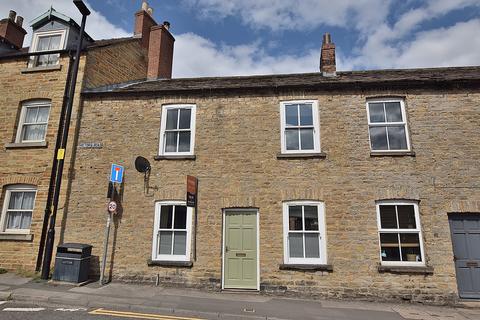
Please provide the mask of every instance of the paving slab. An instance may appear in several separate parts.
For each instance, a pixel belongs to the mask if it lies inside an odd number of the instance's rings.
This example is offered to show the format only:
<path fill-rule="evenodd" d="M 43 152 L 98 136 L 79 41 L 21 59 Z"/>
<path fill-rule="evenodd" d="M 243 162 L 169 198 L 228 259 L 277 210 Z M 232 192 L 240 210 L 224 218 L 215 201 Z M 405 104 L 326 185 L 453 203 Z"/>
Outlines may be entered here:
<path fill-rule="evenodd" d="M 22 277 L 17 275 L 13 273 L 6 273 L 4 274 L 0 274 L 0 283 L 1 285 L 18 286 L 24 285 L 32 280 L 31 278 Z"/>

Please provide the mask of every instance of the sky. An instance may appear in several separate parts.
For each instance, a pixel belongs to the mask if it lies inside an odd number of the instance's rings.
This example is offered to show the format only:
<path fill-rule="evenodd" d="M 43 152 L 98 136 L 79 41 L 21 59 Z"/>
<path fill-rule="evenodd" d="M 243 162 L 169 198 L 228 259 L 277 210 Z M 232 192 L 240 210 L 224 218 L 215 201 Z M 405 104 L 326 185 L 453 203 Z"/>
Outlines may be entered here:
<path fill-rule="evenodd" d="M 170 30 L 176 39 L 174 53 L 173 77 L 191 77 L 314 72 L 319 71 L 320 48 L 323 34 L 329 31 L 336 46 L 337 71 L 401 68 L 436 67 L 480 65 L 480 0 L 241 0 L 149 0 L 149 4 L 154 10 L 153 15 L 158 24 L 168 20 L 171 24 Z M 95 39 L 131 36 L 133 32 L 134 14 L 141 6 L 141 0 L 83 0 L 92 11 L 87 20 L 87 32 Z M 0 13 L 6 18 L 11 8 L 26 19 L 24 26 L 28 32 L 24 45 L 28 47 L 31 37 L 29 22 L 52 6 L 58 11 L 80 22 L 81 17 L 71 0 L 0 0 Z"/>

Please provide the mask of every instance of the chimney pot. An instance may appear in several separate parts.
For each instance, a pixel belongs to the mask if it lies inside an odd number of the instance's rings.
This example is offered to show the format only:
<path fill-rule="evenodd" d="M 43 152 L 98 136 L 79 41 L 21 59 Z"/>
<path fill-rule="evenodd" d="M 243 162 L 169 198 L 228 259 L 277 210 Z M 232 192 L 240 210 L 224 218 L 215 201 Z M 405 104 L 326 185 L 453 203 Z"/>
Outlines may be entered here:
<path fill-rule="evenodd" d="M 149 15 L 152 16 L 153 16 L 153 8 L 149 7 L 148 8 L 147 10 L 146 10 Z"/>
<path fill-rule="evenodd" d="M 324 76 L 336 76 L 336 66 L 335 49 L 335 45 L 332 41 L 329 33 L 325 33 L 323 36 L 323 41 L 321 49 L 320 64 L 320 70 Z"/>
<path fill-rule="evenodd" d="M 24 18 L 20 16 L 17 16 L 16 20 L 16 24 L 20 27 L 22 27 Z"/>
<path fill-rule="evenodd" d="M 323 43 L 328 44 L 332 43 L 331 42 L 331 35 L 329 33 L 325 33 L 323 36 Z"/>
<path fill-rule="evenodd" d="M 14 10 L 10 10 L 9 13 L 8 18 L 10 19 L 8 20 L 15 21 L 16 13 Z"/>
<path fill-rule="evenodd" d="M 144 11 L 147 11 L 148 7 L 148 5 L 147 1 L 142 1 L 141 9 Z"/>
<path fill-rule="evenodd" d="M 169 30 L 171 25 L 170 22 L 166 21 L 165 22 L 164 20 L 163 25 L 165 28 L 165 29 Z"/>

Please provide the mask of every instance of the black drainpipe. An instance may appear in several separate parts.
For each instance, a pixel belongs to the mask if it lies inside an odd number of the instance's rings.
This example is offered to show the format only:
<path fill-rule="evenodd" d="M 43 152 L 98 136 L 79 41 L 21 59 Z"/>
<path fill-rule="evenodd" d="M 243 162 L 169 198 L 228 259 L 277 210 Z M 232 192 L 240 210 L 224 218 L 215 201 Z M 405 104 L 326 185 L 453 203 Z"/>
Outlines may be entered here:
<path fill-rule="evenodd" d="M 56 176 L 58 165 L 57 157 L 58 149 L 60 148 L 67 104 L 68 100 L 68 93 L 70 85 L 71 79 L 71 74 L 74 60 L 72 51 L 69 51 L 69 58 L 68 69 L 65 86 L 64 92 L 61 112 L 58 126 L 57 135 L 53 158 L 52 165 L 51 176 L 50 178 L 48 192 L 43 221 L 42 230 L 36 264 L 36 271 L 40 271 L 43 255 L 45 244 L 45 240 L 48 226 L 48 222 L 52 209 L 52 202 L 54 190 Z"/>

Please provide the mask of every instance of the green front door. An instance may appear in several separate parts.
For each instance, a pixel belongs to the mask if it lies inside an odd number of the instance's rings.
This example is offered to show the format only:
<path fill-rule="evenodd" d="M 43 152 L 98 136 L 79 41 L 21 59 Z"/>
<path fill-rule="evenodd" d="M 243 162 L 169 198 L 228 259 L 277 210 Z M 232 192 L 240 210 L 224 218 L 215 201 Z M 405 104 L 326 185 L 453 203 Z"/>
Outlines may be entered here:
<path fill-rule="evenodd" d="M 257 289 L 257 211 L 238 211 L 232 210 L 225 213 L 224 274 L 224 288 L 245 289 Z"/>

